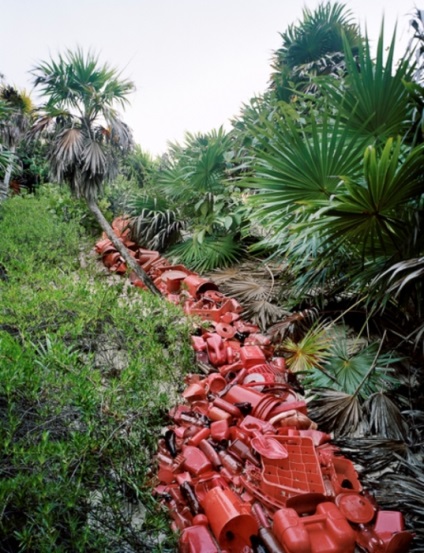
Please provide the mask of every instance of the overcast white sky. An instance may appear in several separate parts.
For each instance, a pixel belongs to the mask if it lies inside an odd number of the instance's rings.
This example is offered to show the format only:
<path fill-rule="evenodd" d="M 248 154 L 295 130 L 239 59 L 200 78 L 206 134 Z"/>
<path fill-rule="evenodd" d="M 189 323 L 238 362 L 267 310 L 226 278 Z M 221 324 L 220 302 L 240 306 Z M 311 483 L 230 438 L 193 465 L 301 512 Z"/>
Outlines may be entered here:
<path fill-rule="evenodd" d="M 168 141 L 183 141 L 184 131 L 197 132 L 228 125 L 228 120 L 238 113 L 242 104 L 266 88 L 270 72 L 270 58 L 281 42 L 279 34 L 300 17 L 304 6 L 317 7 L 319 0 L 0 0 L 1 25 L 0 40 L 0 73 L 4 74 L 7 82 L 30 91 L 32 87 L 29 71 L 34 64 L 64 50 L 78 45 L 98 52 L 102 61 L 106 61 L 123 71 L 123 76 L 133 79 L 137 88 L 124 115 L 125 120 L 133 130 L 137 143 L 154 155 L 164 153 Z M 415 7 L 423 7 L 423 0 L 346 0 L 347 4 L 363 28 L 366 23 L 370 37 L 376 40 L 384 12 L 388 37 L 398 20 L 399 50 L 406 45 L 409 37 L 408 22 Z"/>

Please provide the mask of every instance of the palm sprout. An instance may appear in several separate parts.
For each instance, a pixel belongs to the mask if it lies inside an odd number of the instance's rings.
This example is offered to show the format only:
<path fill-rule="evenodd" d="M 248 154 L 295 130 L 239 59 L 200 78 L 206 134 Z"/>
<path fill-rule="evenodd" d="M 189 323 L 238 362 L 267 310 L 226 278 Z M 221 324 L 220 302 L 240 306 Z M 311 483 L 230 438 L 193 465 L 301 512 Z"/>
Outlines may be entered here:
<path fill-rule="evenodd" d="M 171 246 L 180 239 L 181 233 L 184 227 L 183 221 L 179 220 L 177 214 L 172 210 L 167 209 L 163 210 L 152 210 L 143 208 L 137 217 L 133 218 L 130 225 L 131 231 L 131 238 L 142 247 L 162 252 Z"/>
<path fill-rule="evenodd" d="M 323 367 L 325 363 L 330 358 L 331 340 L 331 336 L 328 329 L 324 323 L 316 323 L 304 335 L 300 340 L 294 341 L 291 337 L 287 337 L 280 346 L 279 351 L 285 355 L 288 368 L 293 372 L 300 372 L 304 373 L 316 369 L 323 371 L 330 379 L 334 378 Z"/>

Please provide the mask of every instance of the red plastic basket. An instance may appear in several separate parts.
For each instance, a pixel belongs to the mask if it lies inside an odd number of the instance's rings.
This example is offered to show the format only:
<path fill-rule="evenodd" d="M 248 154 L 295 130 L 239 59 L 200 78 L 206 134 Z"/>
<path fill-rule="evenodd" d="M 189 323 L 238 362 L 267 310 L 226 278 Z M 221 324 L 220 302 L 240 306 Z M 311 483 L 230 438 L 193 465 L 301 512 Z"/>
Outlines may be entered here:
<path fill-rule="evenodd" d="M 277 436 L 272 436 L 282 445 L 286 448 L 288 455 L 286 459 L 269 459 L 262 456 L 262 474 L 261 491 L 280 502 L 284 502 L 287 498 L 297 494 L 312 493 L 320 493 L 324 495 L 328 495 L 325 483 L 323 478 L 319 461 L 312 439 L 310 437 L 298 436 Z"/>

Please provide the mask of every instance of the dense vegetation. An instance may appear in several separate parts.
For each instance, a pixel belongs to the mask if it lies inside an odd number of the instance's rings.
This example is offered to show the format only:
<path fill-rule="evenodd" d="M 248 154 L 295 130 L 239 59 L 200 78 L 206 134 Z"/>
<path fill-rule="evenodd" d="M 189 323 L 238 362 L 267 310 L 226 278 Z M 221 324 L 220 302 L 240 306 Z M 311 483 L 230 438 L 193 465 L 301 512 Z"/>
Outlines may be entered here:
<path fill-rule="evenodd" d="M 2 268 L 0 320 L 0 430 L 2 446 L 0 458 L 0 551 L 23 551 L 165 551 L 172 541 L 164 514 L 158 511 L 151 495 L 150 464 L 166 412 L 177 400 L 177 389 L 184 373 L 192 369 L 192 352 L 189 343 L 189 328 L 179 309 L 158 299 L 149 293 L 126 287 L 124 280 L 114 281 L 98 267 L 78 217 L 83 213 L 81 209 L 72 216 L 54 201 L 59 197 L 54 188 L 38 197 L 13 198 L 2 206 L 0 256 Z"/>
<path fill-rule="evenodd" d="M 5 84 L 0 87 L 0 201 L 7 197 L 10 178 L 36 188 L 36 197 L 12 198 L 1 205 L 0 275 L 2 288 L 0 369 L 2 373 L 0 400 L 5 446 L 2 469 L 7 477 L 0 486 L 5 507 L 0 517 L 6 550 L 46 551 L 75 542 L 80 551 L 101 551 L 106 539 L 112 551 L 125 542 L 137 550 L 154 546 L 148 534 L 164 524 L 147 493 L 148 460 L 170 399 L 166 386 L 190 367 L 186 323 L 170 324 L 180 313 L 147 294 L 140 295 L 118 283 L 111 288 L 90 257 L 79 264 L 87 237 L 99 232 L 98 222 L 111 235 L 108 219 L 123 212 L 131 216 L 131 235 L 140 245 L 157 250 L 199 272 L 210 272 L 222 288 L 245 304 L 245 313 L 270 334 L 308 394 L 313 394 L 312 411 L 324 430 L 332 431 L 367 470 L 374 487 L 376 470 L 387 471 L 378 487 L 381 504 L 396 508 L 404 502 L 412 509 L 412 519 L 424 511 L 417 482 L 424 481 L 422 439 L 424 302 L 423 175 L 424 148 L 423 21 L 419 10 L 412 22 L 413 45 L 398 62 L 394 57 L 396 35 L 379 37 L 375 53 L 344 4 L 326 2 L 311 10 L 281 34 L 282 45 L 274 54 L 268 90 L 242 107 L 229 132 L 220 129 L 202 134 L 187 134 L 183 144 L 172 144 L 162 159 L 153 159 L 131 141 L 131 135 L 115 108 L 126 103 L 133 85 L 91 53 L 71 52 L 38 64 L 33 73 L 47 100 L 37 113 L 26 95 Z M 148 508 L 142 533 L 134 531 L 129 510 L 122 512 L 124 498 Z M 46 184 L 48 164 L 53 181 L 68 184 L 75 197 Z M 124 366 L 114 366 L 106 350 L 122 361 Z M 114 516 L 115 533 L 104 531 Z M 100 511 L 104 516 L 99 525 L 92 523 Z"/>

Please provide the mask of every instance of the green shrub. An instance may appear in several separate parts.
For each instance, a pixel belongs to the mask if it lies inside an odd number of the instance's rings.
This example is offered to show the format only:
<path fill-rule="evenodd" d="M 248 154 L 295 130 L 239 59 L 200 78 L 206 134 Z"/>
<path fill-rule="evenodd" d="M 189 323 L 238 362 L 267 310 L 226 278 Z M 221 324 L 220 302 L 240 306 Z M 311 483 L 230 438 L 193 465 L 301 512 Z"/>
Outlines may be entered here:
<path fill-rule="evenodd" d="M 150 485 L 152 457 L 169 408 L 175 403 L 183 374 L 193 369 L 193 354 L 189 343 L 190 327 L 179 308 L 138 289 L 125 287 L 125 279 L 115 281 L 98 267 L 93 256 L 87 255 L 84 235 L 74 218 L 66 222 L 49 211 L 50 207 L 40 198 L 13 198 L 2 207 L 0 225 L 2 239 L 0 263 L 7 269 L 7 276 L 1 281 L 0 326 L 0 501 L 0 550 L 38 552 L 170 551 L 174 543 L 166 516 L 152 498 Z M 84 269 L 78 266 L 78 258 L 84 254 Z"/>

